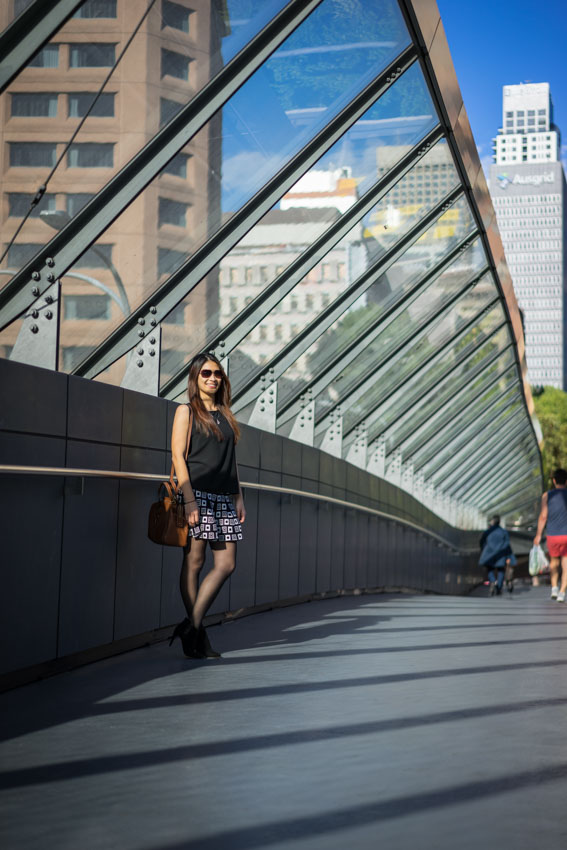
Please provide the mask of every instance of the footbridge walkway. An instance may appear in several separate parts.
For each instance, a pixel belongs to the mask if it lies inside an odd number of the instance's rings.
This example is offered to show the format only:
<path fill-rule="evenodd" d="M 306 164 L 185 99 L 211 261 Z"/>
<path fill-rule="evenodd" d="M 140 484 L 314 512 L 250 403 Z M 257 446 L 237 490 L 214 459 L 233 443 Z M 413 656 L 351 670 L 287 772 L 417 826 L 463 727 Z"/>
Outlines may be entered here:
<path fill-rule="evenodd" d="M 465 597 L 407 594 L 345 596 L 262 613 L 209 629 L 212 641 L 223 653 L 222 661 L 189 661 L 164 641 L 2 694 L 1 843 L 4 848 L 80 850 L 249 850 L 266 847 L 275 850 L 370 850 L 377 847 L 422 850 L 563 849 L 567 844 L 567 749 L 564 726 L 567 703 L 567 608 L 548 599 L 548 589 L 518 586 L 512 595 L 488 599 L 485 588 Z"/>

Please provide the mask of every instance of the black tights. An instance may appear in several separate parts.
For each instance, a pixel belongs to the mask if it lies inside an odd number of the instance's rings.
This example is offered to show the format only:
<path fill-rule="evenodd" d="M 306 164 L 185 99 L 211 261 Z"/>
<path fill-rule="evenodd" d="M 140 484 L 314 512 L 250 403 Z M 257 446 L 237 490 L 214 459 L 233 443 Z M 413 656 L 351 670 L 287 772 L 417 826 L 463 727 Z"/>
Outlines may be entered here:
<path fill-rule="evenodd" d="M 188 617 L 196 628 L 200 626 L 207 612 L 227 578 L 231 575 L 235 568 L 236 556 L 236 542 L 210 542 L 213 555 L 213 568 L 199 584 L 199 578 L 205 559 L 207 540 L 190 538 L 189 545 L 184 551 L 182 567 L 180 577 L 180 589 L 182 598 Z"/>

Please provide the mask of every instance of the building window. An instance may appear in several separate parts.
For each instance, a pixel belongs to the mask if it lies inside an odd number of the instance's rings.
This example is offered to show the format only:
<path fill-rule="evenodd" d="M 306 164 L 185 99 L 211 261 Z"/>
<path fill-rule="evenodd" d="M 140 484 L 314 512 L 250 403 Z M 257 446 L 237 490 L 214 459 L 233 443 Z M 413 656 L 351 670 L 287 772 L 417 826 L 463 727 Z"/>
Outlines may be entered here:
<path fill-rule="evenodd" d="M 84 0 L 79 9 L 74 13 L 73 17 L 78 18 L 117 18 L 116 7 L 116 0 Z"/>
<path fill-rule="evenodd" d="M 232 267 L 230 269 L 230 283 L 233 284 L 237 284 L 239 279 L 238 268 Z"/>
<path fill-rule="evenodd" d="M 245 268 L 245 282 L 248 283 L 253 283 L 253 279 L 254 277 L 253 272 L 253 268 L 249 267 Z"/>
<path fill-rule="evenodd" d="M 260 325 L 259 330 L 259 335 L 260 341 L 266 341 L 267 339 L 267 329 L 265 325 Z"/>
<path fill-rule="evenodd" d="M 181 227 L 186 227 L 186 216 L 188 204 L 176 201 L 166 198 L 160 197 L 158 208 L 158 220 L 159 226 L 170 224 Z"/>
<path fill-rule="evenodd" d="M 78 213 L 95 195 L 92 193 L 72 193 L 66 195 L 66 209 L 68 214 L 72 217 Z"/>
<path fill-rule="evenodd" d="M 231 296 L 229 300 L 229 304 L 230 312 L 233 313 L 237 313 L 238 311 L 238 301 L 237 297 L 233 296 Z"/>
<path fill-rule="evenodd" d="M 177 3 L 167 0 L 163 0 L 162 5 L 162 29 L 168 26 L 186 33 L 189 33 L 189 16 L 191 10 Z"/>
<path fill-rule="evenodd" d="M 532 126 L 535 125 L 535 118 L 528 118 L 528 125 Z"/>
<path fill-rule="evenodd" d="M 70 146 L 67 157 L 67 165 L 71 168 L 75 167 L 80 168 L 104 168 L 113 167 L 113 153 L 114 145 L 111 143 L 75 143 Z"/>
<path fill-rule="evenodd" d="M 56 159 L 56 144 L 45 142 L 19 142 L 17 143 L 10 143 L 10 166 L 15 167 L 51 167 L 55 165 Z"/>
<path fill-rule="evenodd" d="M 158 275 L 170 275 L 177 269 L 178 269 L 187 258 L 187 254 L 185 252 L 161 247 L 158 247 Z"/>
<path fill-rule="evenodd" d="M 270 280 L 270 276 L 268 267 L 264 266 L 260 266 L 260 281 L 263 283 L 268 283 Z"/>
<path fill-rule="evenodd" d="M 83 44 L 70 44 L 69 64 L 71 68 L 102 67 L 112 67 L 115 62 L 115 43 L 100 43 L 92 44 L 87 43 Z"/>
<path fill-rule="evenodd" d="M 93 105 L 93 101 L 95 96 L 95 92 L 76 92 L 68 95 L 68 116 L 74 118 L 83 118 L 89 111 L 89 116 L 94 117 L 114 117 L 115 112 L 114 103 L 114 93 L 101 93 Z"/>
<path fill-rule="evenodd" d="M 276 324 L 275 327 L 275 339 L 279 341 L 280 340 L 282 340 L 283 336 L 283 326 L 280 324 Z"/>
<path fill-rule="evenodd" d="M 185 321 L 185 307 L 182 303 L 176 307 L 163 319 L 163 323 L 168 324 L 180 325 L 184 325 Z"/>
<path fill-rule="evenodd" d="M 290 298 L 290 309 L 294 311 L 298 310 L 298 300 L 297 296 L 293 295 Z"/>
<path fill-rule="evenodd" d="M 35 196 L 33 193 L 8 193 L 9 203 L 9 216 L 18 217 L 24 217 L 31 209 L 30 216 L 37 217 L 44 211 L 54 211 L 56 208 L 56 195 L 48 193 L 44 194 L 39 203 L 32 207 L 30 205 Z"/>
<path fill-rule="evenodd" d="M 59 45 L 51 44 L 46 46 L 37 52 L 28 64 L 28 67 L 56 68 L 58 67 L 59 49 Z"/>
<path fill-rule="evenodd" d="M 306 310 L 312 310 L 314 306 L 314 296 L 311 294 L 307 294 L 305 297 L 305 306 Z"/>
<path fill-rule="evenodd" d="M 7 262 L 9 266 L 21 267 L 31 260 L 43 246 L 41 243 L 16 243 L 11 245 L 8 251 Z"/>
<path fill-rule="evenodd" d="M 57 113 L 57 105 L 58 95 L 55 93 L 17 93 L 11 94 L 11 117 L 56 117 Z"/>
<path fill-rule="evenodd" d="M 183 104 L 173 100 L 165 98 L 160 98 L 160 127 L 166 124 L 178 113 L 183 106 Z"/>
<path fill-rule="evenodd" d="M 112 254 L 113 244 L 97 244 L 82 254 L 74 263 L 74 268 L 86 268 L 90 269 L 107 268 L 112 261 Z"/>
<path fill-rule="evenodd" d="M 161 53 L 161 78 L 167 75 L 187 81 L 189 77 L 189 57 L 183 55 L 179 53 L 162 48 Z"/>
<path fill-rule="evenodd" d="M 64 318 L 68 320 L 89 319 L 87 320 L 106 320 L 110 319 L 110 297 L 106 295 L 67 295 L 63 296 Z"/>
<path fill-rule="evenodd" d="M 189 158 L 189 155 L 181 153 L 173 157 L 167 165 L 161 170 L 160 174 L 167 174 L 185 179 L 187 178 L 187 162 Z"/>

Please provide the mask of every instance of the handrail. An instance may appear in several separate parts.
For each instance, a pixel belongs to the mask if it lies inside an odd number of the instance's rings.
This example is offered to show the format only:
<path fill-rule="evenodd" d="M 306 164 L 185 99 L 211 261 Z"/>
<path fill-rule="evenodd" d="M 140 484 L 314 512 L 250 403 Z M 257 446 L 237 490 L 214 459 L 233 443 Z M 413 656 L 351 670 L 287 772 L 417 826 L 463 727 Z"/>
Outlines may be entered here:
<path fill-rule="evenodd" d="M 241 486 L 246 489 L 297 496 L 360 511 L 389 521 L 393 521 L 417 531 L 435 539 L 454 551 L 465 554 L 478 552 L 478 547 L 468 548 L 460 548 L 446 538 L 430 530 L 411 521 L 389 513 L 357 503 L 344 500 L 333 497 L 296 489 L 252 482 L 241 481 Z M 166 473 L 159 474 L 127 472 L 111 470 L 16 465 L 0 464 L 0 474 L 24 474 L 47 475 L 69 477 L 91 477 L 161 482 L 167 477 Z"/>

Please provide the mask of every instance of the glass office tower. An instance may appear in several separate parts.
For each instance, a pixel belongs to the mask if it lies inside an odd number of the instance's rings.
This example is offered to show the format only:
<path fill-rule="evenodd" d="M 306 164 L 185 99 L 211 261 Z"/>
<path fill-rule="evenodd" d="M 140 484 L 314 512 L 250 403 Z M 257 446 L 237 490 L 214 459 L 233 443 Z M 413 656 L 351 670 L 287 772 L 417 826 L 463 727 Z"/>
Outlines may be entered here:
<path fill-rule="evenodd" d="M 456 526 L 474 527 L 484 523 L 484 512 L 497 508 L 517 523 L 530 521 L 541 487 L 540 457 L 525 369 L 521 323 L 490 201 L 435 6 L 403 0 L 265 0 L 91 0 L 55 3 L 51 16 L 41 15 L 41 3 L 10 0 L 0 10 L 6 59 L 2 78 L 0 328 L 2 356 L 182 401 L 189 359 L 199 350 L 212 350 L 227 364 L 234 392 L 234 407 L 241 420 L 331 452 L 404 487 Z"/>

